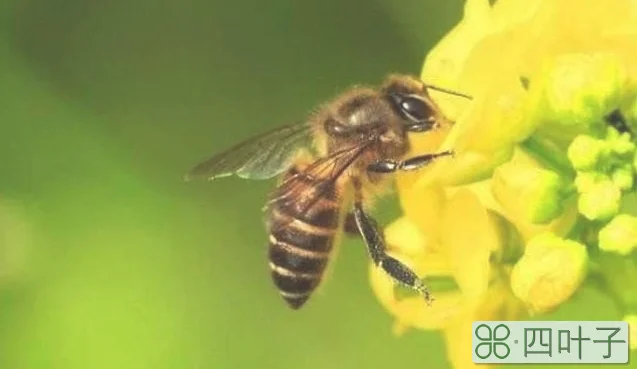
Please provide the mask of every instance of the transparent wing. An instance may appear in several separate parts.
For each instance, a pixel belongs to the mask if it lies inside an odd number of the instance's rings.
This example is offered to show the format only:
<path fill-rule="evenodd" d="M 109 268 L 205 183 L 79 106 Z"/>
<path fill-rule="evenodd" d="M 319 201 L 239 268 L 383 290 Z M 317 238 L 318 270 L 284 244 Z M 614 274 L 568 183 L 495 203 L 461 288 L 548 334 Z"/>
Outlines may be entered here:
<path fill-rule="evenodd" d="M 195 166 L 186 176 L 186 180 L 202 178 L 210 180 L 234 174 L 242 178 L 251 179 L 267 179 L 278 175 L 290 166 L 292 158 L 302 147 L 311 147 L 311 126 L 306 123 L 283 126 L 242 142 L 219 154 Z"/>
<path fill-rule="evenodd" d="M 295 174 L 284 180 L 272 193 L 266 209 L 275 204 L 286 207 L 291 206 L 295 207 L 298 213 L 306 213 L 313 210 L 312 208 L 327 192 L 335 190 L 336 182 L 354 162 L 358 158 L 368 150 L 372 143 L 371 141 L 366 141 L 358 145 L 337 151 L 317 160 L 302 171 Z M 313 183 L 309 187 L 308 183 Z"/>

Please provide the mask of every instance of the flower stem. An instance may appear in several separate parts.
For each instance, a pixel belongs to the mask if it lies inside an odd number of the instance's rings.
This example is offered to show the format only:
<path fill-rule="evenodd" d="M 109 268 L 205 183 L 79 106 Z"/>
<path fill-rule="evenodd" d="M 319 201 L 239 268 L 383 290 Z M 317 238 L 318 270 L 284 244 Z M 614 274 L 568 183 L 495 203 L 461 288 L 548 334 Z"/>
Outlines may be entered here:
<path fill-rule="evenodd" d="M 529 154 L 547 168 L 557 173 L 564 178 L 574 178 L 575 172 L 571 166 L 563 150 L 561 150 L 548 140 L 541 138 L 536 135 L 532 135 L 520 144 L 519 147 Z"/>

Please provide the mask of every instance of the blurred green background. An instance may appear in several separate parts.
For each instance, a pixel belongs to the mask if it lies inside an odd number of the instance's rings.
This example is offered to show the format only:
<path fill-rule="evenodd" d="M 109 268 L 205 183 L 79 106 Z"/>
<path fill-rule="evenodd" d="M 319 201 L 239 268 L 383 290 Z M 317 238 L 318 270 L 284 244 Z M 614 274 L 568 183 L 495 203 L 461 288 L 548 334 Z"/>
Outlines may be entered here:
<path fill-rule="evenodd" d="M 425 53 L 461 18 L 462 1 L 413 0 L 319 1 L 272 0 L 267 2 L 202 0 L 163 1 L 7 0 L 0 2 L 0 275 L 0 369 L 147 368 L 390 368 L 407 367 L 446 368 L 441 337 L 434 333 L 412 333 L 397 339 L 390 334 L 392 321 L 374 298 L 368 284 L 366 251 L 359 241 L 346 240 L 326 284 L 299 313 L 289 310 L 273 288 L 266 264 L 266 239 L 260 209 L 273 182 L 248 182 L 233 178 L 211 183 L 182 183 L 183 173 L 199 160 L 242 138 L 304 117 L 310 109 L 354 83 L 377 83 L 389 72 L 418 73 Z M 380 219 L 388 221 L 396 214 L 395 198 L 381 205 Z"/>

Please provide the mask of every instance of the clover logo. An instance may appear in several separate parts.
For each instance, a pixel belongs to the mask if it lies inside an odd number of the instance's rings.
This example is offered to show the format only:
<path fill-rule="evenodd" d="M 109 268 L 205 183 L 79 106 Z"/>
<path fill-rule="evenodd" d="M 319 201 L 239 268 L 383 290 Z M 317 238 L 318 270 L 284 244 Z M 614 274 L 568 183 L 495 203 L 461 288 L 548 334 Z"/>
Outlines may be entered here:
<path fill-rule="evenodd" d="M 510 353 L 510 349 L 507 343 L 503 342 L 510 336 L 510 329 L 504 324 L 499 324 L 492 329 L 488 324 L 479 324 L 476 328 L 474 333 L 477 339 L 481 341 L 475 348 L 475 354 L 481 359 L 488 359 L 492 354 L 499 359 L 504 359 L 508 357 Z M 485 350 L 480 348 L 486 346 L 486 353 L 482 354 L 480 352 Z"/>

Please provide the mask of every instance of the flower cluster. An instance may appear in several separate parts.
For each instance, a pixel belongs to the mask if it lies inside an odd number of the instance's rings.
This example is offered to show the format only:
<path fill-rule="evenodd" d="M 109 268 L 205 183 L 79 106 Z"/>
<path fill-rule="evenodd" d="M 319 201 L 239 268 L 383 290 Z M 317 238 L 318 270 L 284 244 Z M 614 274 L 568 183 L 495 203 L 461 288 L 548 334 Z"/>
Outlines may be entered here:
<path fill-rule="evenodd" d="M 463 20 L 429 53 L 424 65 L 422 80 L 473 95 L 471 102 L 438 92 L 431 92 L 443 111 L 456 122 L 452 127 L 412 138 L 414 152 L 430 152 L 454 149 L 456 157 L 440 160 L 422 171 L 401 174 L 396 182 L 404 215 L 385 229 L 389 252 L 425 276 L 436 300 L 430 308 L 419 297 L 397 286 L 380 270 L 371 266 L 371 284 L 379 300 L 396 319 L 396 332 L 411 328 L 442 331 L 447 342 L 448 356 L 455 368 L 472 367 L 470 325 L 474 320 L 508 320 L 549 313 L 571 298 L 583 284 L 592 281 L 602 285 L 632 326 L 637 312 L 637 147 L 637 3 L 623 0 L 498 0 L 467 0 Z"/>

